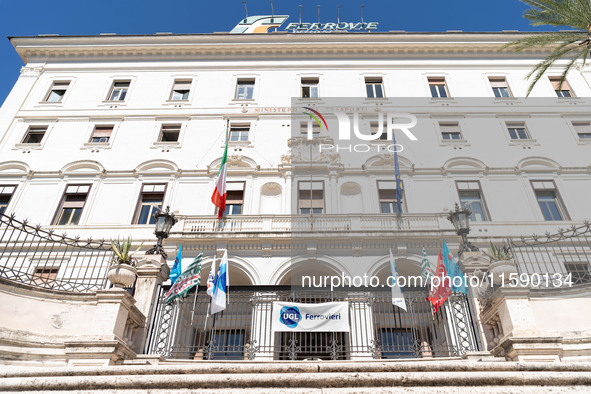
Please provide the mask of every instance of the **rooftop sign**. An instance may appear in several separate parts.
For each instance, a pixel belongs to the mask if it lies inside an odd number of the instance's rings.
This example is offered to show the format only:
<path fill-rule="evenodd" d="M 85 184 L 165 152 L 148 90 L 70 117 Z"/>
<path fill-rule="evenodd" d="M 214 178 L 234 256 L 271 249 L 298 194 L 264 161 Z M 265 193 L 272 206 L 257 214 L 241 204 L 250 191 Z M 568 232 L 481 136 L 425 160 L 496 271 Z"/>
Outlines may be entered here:
<path fill-rule="evenodd" d="M 239 34 L 262 33 L 267 33 L 269 29 L 273 28 L 277 28 L 281 26 L 289 17 L 289 15 L 276 15 L 274 16 L 264 15 L 262 16 L 255 16 L 247 17 L 240 21 L 230 32 L 232 34 Z"/>
<path fill-rule="evenodd" d="M 284 29 L 291 32 L 298 33 L 323 33 L 337 31 L 369 31 L 377 29 L 378 22 L 340 22 L 336 23 L 291 23 Z"/>
<path fill-rule="evenodd" d="M 291 23 L 286 26 L 285 30 L 294 33 L 327 33 L 339 31 L 343 32 L 354 31 L 370 31 L 377 30 L 378 22 L 339 22 L 335 23 Z M 231 30 L 231 34 L 267 33 L 271 28 L 279 28 L 289 17 L 289 15 L 261 15 L 247 17 L 242 20 Z"/>

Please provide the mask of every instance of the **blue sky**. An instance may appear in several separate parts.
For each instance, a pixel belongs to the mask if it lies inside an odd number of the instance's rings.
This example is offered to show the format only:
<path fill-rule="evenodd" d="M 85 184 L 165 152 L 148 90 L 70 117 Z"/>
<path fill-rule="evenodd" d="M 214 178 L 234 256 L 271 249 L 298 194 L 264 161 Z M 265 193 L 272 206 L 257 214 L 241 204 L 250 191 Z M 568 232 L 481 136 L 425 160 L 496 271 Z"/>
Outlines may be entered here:
<path fill-rule="evenodd" d="M 219 0 L 215 1 L 185 0 L 156 1 L 152 0 L 107 0 L 95 1 L 73 0 L 33 1 L 0 0 L 0 37 L 46 34 L 75 35 L 90 35 L 102 33 L 133 34 L 149 34 L 159 32 L 188 33 L 204 33 L 228 31 L 246 14 L 241 0 Z M 543 28 L 532 28 L 522 16 L 526 6 L 517 0 L 476 1 L 472 0 L 428 0 L 410 1 L 388 0 L 274 0 L 274 13 L 290 15 L 287 23 L 298 20 L 298 5 L 302 5 L 302 22 L 317 22 L 317 5 L 321 5 L 320 12 L 320 22 L 336 21 L 337 5 L 341 5 L 341 20 L 351 22 L 360 21 L 360 4 L 364 5 L 364 21 L 379 21 L 379 31 L 397 30 L 416 31 L 444 31 L 448 30 L 483 31 L 518 30 L 523 31 L 548 30 Z M 22 62 L 7 39 L 0 39 L 0 102 L 4 101 L 18 77 Z M 247 4 L 249 15 L 270 14 L 271 8 L 269 0 L 248 0 Z"/>

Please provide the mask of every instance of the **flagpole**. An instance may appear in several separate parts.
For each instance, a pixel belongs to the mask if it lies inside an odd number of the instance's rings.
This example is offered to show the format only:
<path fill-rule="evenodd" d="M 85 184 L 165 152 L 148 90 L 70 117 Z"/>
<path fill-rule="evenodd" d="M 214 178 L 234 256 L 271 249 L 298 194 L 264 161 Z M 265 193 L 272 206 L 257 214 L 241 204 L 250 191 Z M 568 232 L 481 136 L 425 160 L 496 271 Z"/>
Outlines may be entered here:
<path fill-rule="evenodd" d="M 227 148 L 229 141 L 229 128 L 230 130 L 229 123 L 229 118 L 225 117 L 226 122 L 225 143 L 225 149 Z M 226 218 L 223 212 L 222 212 L 218 219 L 218 231 L 219 231 L 224 228 Z M 217 208 L 220 209 L 222 208 Z"/>
<path fill-rule="evenodd" d="M 401 185 L 400 173 L 398 159 L 396 141 L 395 134 L 395 130 L 392 130 L 392 136 L 394 151 L 395 181 L 396 191 L 395 195 L 396 199 L 397 213 L 396 212 L 397 220 L 397 224 L 399 229 L 401 228 L 401 224 L 402 204 L 401 200 L 402 196 Z"/>
<path fill-rule="evenodd" d="M 191 325 L 193 325 L 195 313 L 196 304 L 198 289 L 199 291 L 199 286 L 195 287 L 195 292 L 193 305 L 191 319 Z"/>

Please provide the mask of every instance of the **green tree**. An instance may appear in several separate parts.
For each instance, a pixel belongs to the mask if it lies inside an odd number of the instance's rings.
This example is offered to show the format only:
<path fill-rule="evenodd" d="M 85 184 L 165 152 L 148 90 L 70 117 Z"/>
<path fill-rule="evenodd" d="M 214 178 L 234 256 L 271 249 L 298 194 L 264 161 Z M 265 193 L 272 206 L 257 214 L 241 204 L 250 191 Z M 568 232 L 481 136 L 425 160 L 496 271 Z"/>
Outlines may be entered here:
<path fill-rule="evenodd" d="M 547 57 L 535 66 L 531 72 L 527 75 L 527 79 L 532 79 L 527 92 L 528 96 L 549 67 L 559 60 L 568 60 L 564 66 L 560 81 L 561 87 L 568 72 L 578 60 L 582 60 L 584 65 L 589 54 L 591 47 L 591 0 L 520 0 L 531 7 L 524 13 L 524 17 L 534 26 L 548 25 L 556 27 L 570 27 L 574 30 L 567 31 L 535 33 L 507 44 L 503 48 L 510 48 L 515 51 L 519 52 L 530 49 L 537 49 L 545 47 L 551 47 L 552 51 Z"/>

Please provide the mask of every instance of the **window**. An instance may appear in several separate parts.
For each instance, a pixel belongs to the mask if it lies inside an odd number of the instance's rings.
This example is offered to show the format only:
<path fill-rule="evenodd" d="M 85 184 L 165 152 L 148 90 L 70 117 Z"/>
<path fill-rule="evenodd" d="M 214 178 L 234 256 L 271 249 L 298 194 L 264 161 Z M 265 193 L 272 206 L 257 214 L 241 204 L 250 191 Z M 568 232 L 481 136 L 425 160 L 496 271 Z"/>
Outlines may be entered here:
<path fill-rule="evenodd" d="M 397 202 L 396 181 L 378 181 L 378 193 L 380 208 L 381 213 L 400 213 Z M 402 189 L 399 194 L 402 196 Z M 402 207 L 402 200 L 401 205 Z"/>
<path fill-rule="evenodd" d="M 224 212 L 225 215 L 237 215 L 242 214 L 242 210 L 244 201 L 244 190 L 245 182 L 227 182 L 226 187 L 226 191 L 227 195 L 226 200 L 226 204 Z"/>
<path fill-rule="evenodd" d="M 191 86 L 192 82 L 191 80 L 175 80 L 171 94 L 170 100 L 177 101 L 188 100 Z"/>
<path fill-rule="evenodd" d="M 567 219 L 566 212 L 560 201 L 554 182 L 550 181 L 532 181 L 532 185 L 539 205 L 545 220 L 548 221 L 558 221 Z"/>
<path fill-rule="evenodd" d="M 4 214 L 5 211 L 7 207 L 16 188 L 16 186 L 8 185 L 0 185 L 0 214 Z"/>
<path fill-rule="evenodd" d="M 503 77 L 490 77 L 489 80 L 495 97 L 500 98 L 507 98 L 512 96 L 505 78 Z"/>
<path fill-rule="evenodd" d="M 82 211 L 84 207 L 87 196 L 90 189 L 90 185 L 68 185 L 65 192 L 56 215 L 56 219 L 54 220 L 54 224 L 59 225 L 78 225 Z"/>
<path fill-rule="evenodd" d="M 69 81 L 57 82 L 56 80 L 52 85 L 50 90 L 45 100 L 46 102 L 57 103 L 61 102 L 63 99 L 70 83 Z"/>
<path fill-rule="evenodd" d="M 572 280 L 573 284 L 583 284 L 591 282 L 591 267 L 589 262 L 564 262 L 567 273 L 572 274 Z"/>
<path fill-rule="evenodd" d="M 138 224 L 155 224 L 154 214 L 162 209 L 163 201 L 166 188 L 166 184 L 143 184 L 140 195 L 135 217 L 133 223 Z"/>
<path fill-rule="evenodd" d="M 47 268 L 36 268 L 33 274 L 33 284 L 39 285 L 50 284 L 54 282 L 58 274 L 59 268 Z"/>
<path fill-rule="evenodd" d="M 211 360 L 245 360 L 245 341 L 246 335 L 245 330 L 231 329 L 226 330 L 215 330 L 213 337 L 215 346 L 210 348 L 215 349 L 211 355 Z"/>
<path fill-rule="evenodd" d="M 47 126 L 30 126 L 22 142 L 24 144 L 40 144 L 47 130 Z"/>
<path fill-rule="evenodd" d="M 321 129 L 320 125 L 314 120 L 309 119 L 311 120 L 309 120 L 305 122 L 300 122 L 300 131 L 301 135 L 306 136 L 307 136 L 309 127 L 311 127 L 312 131 L 313 137 L 317 137 L 320 135 Z"/>
<path fill-rule="evenodd" d="M 529 133 L 528 133 L 524 123 L 523 122 L 520 122 L 516 123 L 506 123 L 507 129 L 511 140 L 525 140 L 530 139 Z"/>
<path fill-rule="evenodd" d="M 441 132 L 442 140 L 462 140 L 462 135 L 459 126 L 458 122 L 448 123 L 441 123 L 440 121 L 439 125 Z"/>
<path fill-rule="evenodd" d="M 252 100 L 254 91 L 255 79 L 239 79 L 237 82 L 237 86 L 235 100 Z"/>
<path fill-rule="evenodd" d="M 577 134 L 579 139 L 584 140 L 591 140 L 591 123 L 589 122 L 572 122 L 572 124 Z"/>
<path fill-rule="evenodd" d="M 416 357 L 415 346 L 415 342 L 413 333 L 409 328 L 408 330 L 400 329 L 383 328 L 379 330 L 380 338 L 380 343 L 382 348 L 381 355 L 381 359 L 412 358 Z"/>
<path fill-rule="evenodd" d="M 457 185 L 460 202 L 462 206 L 468 208 L 472 213 L 470 217 L 470 220 L 475 222 L 488 221 L 488 217 L 487 212 L 479 182 L 477 181 L 458 181 Z"/>
<path fill-rule="evenodd" d="M 126 97 L 130 85 L 130 81 L 115 81 L 110 92 L 108 100 L 111 101 L 124 101 Z"/>
<path fill-rule="evenodd" d="M 384 96 L 383 85 L 383 81 L 381 77 L 366 77 L 365 80 L 367 98 L 383 98 Z"/>
<path fill-rule="evenodd" d="M 324 181 L 299 181 L 298 197 L 299 211 L 302 214 L 308 214 L 312 213 L 316 214 L 320 214 L 324 213 Z"/>
<path fill-rule="evenodd" d="M 162 125 L 158 141 L 161 142 L 178 142 L 181 128 L 181 124 L 173 124 L 171 125 Z"/>
<path fill-rule="evenodd" d="M 371 121 L 370 124 L 370 129 L 371 133 L 375 135 L 376 134 L 380 131 L 379 128 L 379 122 Z M 388 140 L 387 126 L 385 122 L 382 127 L 381 134 L 378 139 L 381 140 Z"/>
<path fill-rule="evenodd" d="M 230 142 L 245 142 L 249 141 L 249 134 L 250 124 L 232 124 L 230 128 Z"/>
<path fill-rule="evenodd" d="M 301 78 L 301 98 L 319 98 L 318 92 L 319 78 Z"/>
<path fill-rule="evenodd" d="M 105 143 L 109 142 L 113 129 L 113 125 L 97 125 L 94 129 L 91 137 L 89 142 L 92 143 Z"/>
<path fill-rule="evenodd" d="M 566 98 L 570 97 L 574 97 L 574 95 L 570 86 L 567 80 L 566 79 L 562 82 L 562 86 L 560 83 L 561 81 L 561 77 L 549 77 L 550 83 L 551 81 L 552 86 L 556 93 L 557 97 Z"/>
<path fill-rule="evenodd" d="M 429 77 L 428 82 L 432 98 L 445 98 L 449 97 L 448 91 L 444 77 Z"/>

